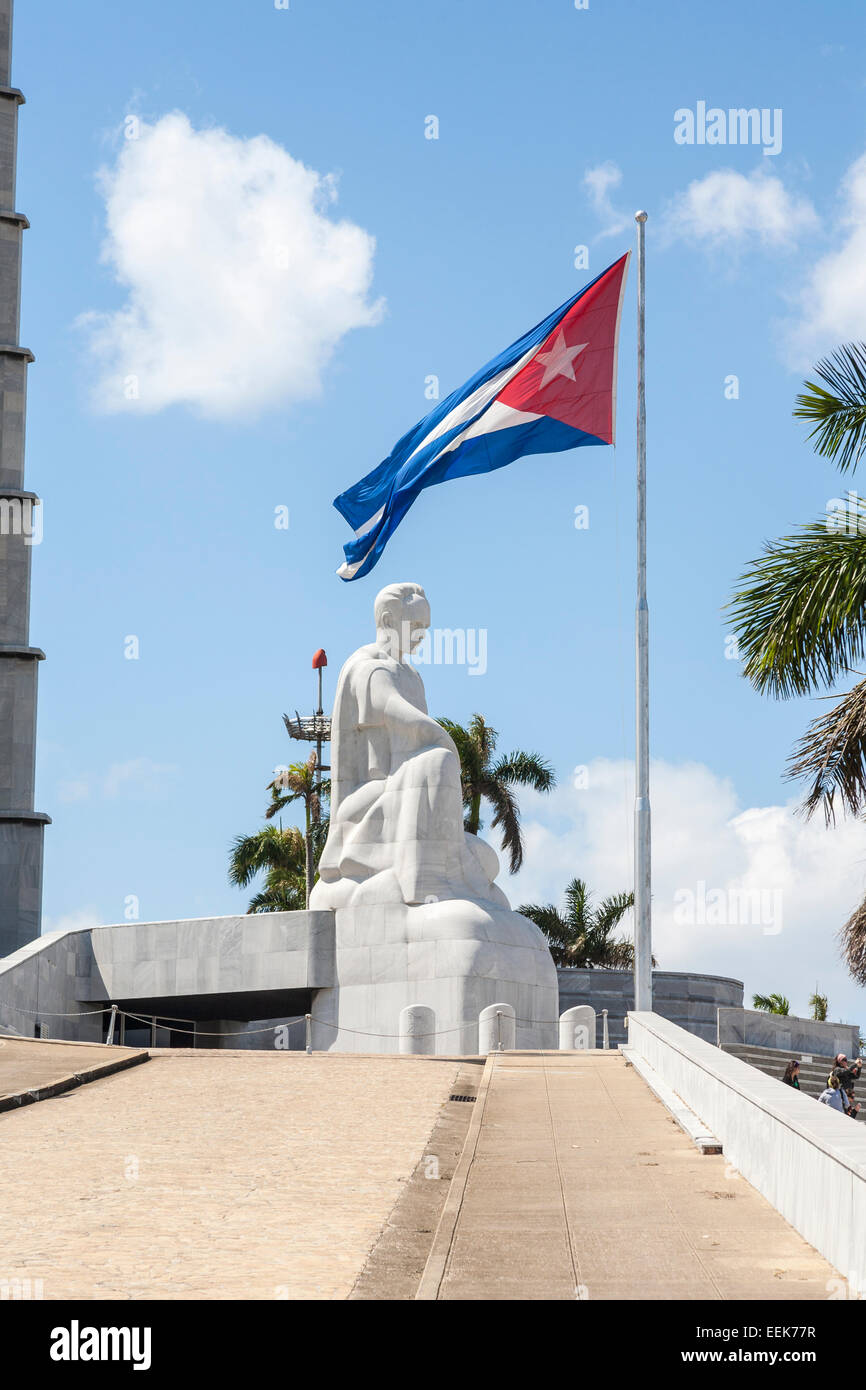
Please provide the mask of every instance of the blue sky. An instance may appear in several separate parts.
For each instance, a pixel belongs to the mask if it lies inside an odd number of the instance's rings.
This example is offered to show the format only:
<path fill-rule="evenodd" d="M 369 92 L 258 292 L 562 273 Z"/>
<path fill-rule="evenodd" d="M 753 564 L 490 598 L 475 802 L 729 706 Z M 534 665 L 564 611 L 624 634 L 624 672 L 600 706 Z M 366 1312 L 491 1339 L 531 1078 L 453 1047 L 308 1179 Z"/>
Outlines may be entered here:
<path fill-rule="evenodd" d="M 854 1018 L 864 1002 L 837 963 L 831 936 L 863 889 L 866 838 L 856 825 L 820 842 L 778 809 L 795 795 L 781 777 L 790 747 L 818 706 L 806 700 L 780 705 L 755 695 L 726 654 L 723 607 L 737 575 L 766 539 L 822 513 L 840 480 L 812 454 L 790 412 L 805 362 L 858 331 L 866 296 L 858 280 L 865 138 L 862 17 L 855 5 L 630 3 L 619 0 L 417 4 L 250 0 L 125 6 L 92 0 L 80 7 L 18 5 L 12 79 L 27 95 L 20 122 L 18 205 L 33 224 L 26 236 L 21 340 L 37 354 L 29 385 L 27 483 L 45 498 L 45 542 L 35 550 L 31 639 L 48 653 L 40 674 L 37 807 L 53 816 L 45 853 L 45 922 L 120 920 L 132 894 L 144 920 L 233 912 L 246 900 L 226 884 L 228 842 L 259 824 L 272 767 L 298 754 L 282 733 L 281 712 L 312 705 L 311 653 L 327 647 L 331 693 L 340 661 L 370 635 L 373 596 L 383 583 L 408 577 L 426 585 L 436 626 L 487 631 L 488 671 L 425 667 L 430 710 L 460 719 L 480 708 L 508 746 L 538 748 L 555 765 L 563 790 L 548 806 L 526 802 L 538 846 L 559 843 L 506 892 L 555 898 L 571 873 L 586 873 L 604 892 L 622 887 L 631 854 L 626 813 L 603 846 L 587 827 L 605 823 L 606 787 L 627 812 L 626 764 L 632 753 L 634 278 L 627 293 L 621 340 L 618 445 L 534 459 L 425 493 L 369 578 L 346 586 L 334 575 L 348 530 L 330 500 L 378 462 L 428 408 L 424 379 L 435 373 L 444 394 L 633 244 L 633 210 L 648 208 L 649 574 L 652 634 L 652 738 L 666 818 L 654 826 L 666 869 L 658 894 L 695 882 L 785 884 L 786 929 L 700 937 L 665 926 L 661 964 L 738 975 L 752 989 L 786 988 L 800 1013 L 818 974 L 838 1012 Z M 335 175 L 336 200 L 314 217 L 356 228 L 345 284 L 328 288 L 320 313 L 287 221 L 288 280 L 233 319 L 234 286 L 248 283 L 220 219 L 238 216 L 231 171 L 263 157 L 259 135 L 320 176 Z M 163 316 L 154 355 L 169 347 L 162 404 L 118 405 L 105 376 L 149 336 L 122 337 L 130 293 Z M 707 105 L 782 110 L 783 148 L 676 144 L 674 112 Z M 197 141 L 216 128 L 228 136 L 225 202 L 207 189 L 191 222 Z M 212 284 L 212 326 L 175 311 L 159 281 L 161 265 L 179 285 Z M 767 826 L 767 860 L 730 838 L 729 820 L 747 811 Z M 171 112 L 186 116 L 177 156 L 140 164 Z M 677 859 L 670 846 L 687 842 L 693 796 L 708 808 L 707 838 Z M 110 198 L 148 213 L 133 225 L 119 216 L 112 261 L 104 256 Z M 244 362 L 275 380 L 265 403 L 245 398 Z M 614 768 L 584 794 L 570 788 L 577 764 Z M 287 327 L 294 277 L 304 281 L 304 311 Z M 589 530 L 574 529 L 575 506 L 589 506 Z M 574 268 L 575 246 L 588 246 L 589 270 Z M 140 639 L 139 660 L 124 659 L 127 636 Z M 273 526 L 279 505 L 290 508 L 288 531 Z M 101 323 L 109 361 L 92 352 Z M 117 279 L 124 254 L 138 285 Z M 439 139 L 425 139 L 427 116 L 438 117 Z M 739 398 L 725 399 L 728 375 L 738 376 Z"/>

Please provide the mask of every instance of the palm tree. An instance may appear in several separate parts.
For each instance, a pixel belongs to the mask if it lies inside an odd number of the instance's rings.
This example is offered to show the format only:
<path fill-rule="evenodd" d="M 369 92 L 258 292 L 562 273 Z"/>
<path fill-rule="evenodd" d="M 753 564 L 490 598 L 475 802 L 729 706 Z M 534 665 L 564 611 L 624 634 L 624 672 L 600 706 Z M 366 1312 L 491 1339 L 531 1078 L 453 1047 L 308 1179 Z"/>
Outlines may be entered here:
<path fill-rule="evenodd" d="M 292 803 L 299 801 L 303 802 L 305 817 L 305 905 L 309 908 L 309 900 L 315 876 L 315 864 L 323 846 L 321 806 L 322 798 L 328 795 L 330 783 L 317 780 L 317 755 L 314 750 L 305 762 L 292 764 L 278 773 L 268 787 L 272 795 L 271 803 L 266 812 L 266 818 L 270 819 Z M 289 720 L 284 715 L 284 719 L 288 728 Z"/>
<path fill-rule="evenodd" d="M 817 992 L 817 988 L 809 1000 L 809 1007 L 811 1011 L 811 1018 L 816 1021 L 826 1021 L 828 1014 L 828 997 Z"/>
<path fill-rule="evenodd" d="M 851 676 L 866 652 L 866 513 L 848 494 L 853 513 L 844 529 L 838 529 L 827 519 L 809 523 L 795 533 L 766 545 L 762 556 L 747 568 L 729 608 L 744 663 L 744 674 L 759 691 L 784 699 L 831 689 L 839 679 Z M 798 742 L 788 763 L 788 776 L 807 782 L 803 809 L 808 817 L 820 806 L 828 825 L 835 822 L 837 804 L 855 816 L 866 811 L 866 680 L 860 679 L 828 712 L 815 719 Z M 842 472 L 854 470 L 866 452 L 866 343 L 845 344 L 816 366 L 817 381 L 806 381 L 793 415 L 814 424 L 809 436 L 818 454 L 833 461 Z M 843 952 L 853 978 L 866 986 L 866 899 L 839 931 Z"/>
<path fill-rule="evenodd" d="M 565 890 L 565 910 L 561 911 L 552 904 L 544 905 L 525 904 L 517 908 L 519 912 L 534 922 L 547 937 L 555 965 L 586 968 L 632 968 L 634 963 L 634 944 L 624 937 L 612 939 L 611 934 L 634 903 L 634 893 L 621 893 L 605 898 L 597 908 L 593 908 L 591 895 L 584 880 L 573 878 Z"/>
<path fill-rule="evenodd" d="M 753 1008 L 773 1014 L 788 1016 L 790 1011 L 790 1005 L 788 999 L 780 993 L 774 993 L 766 996 L 758 994 L 753 994 Z"/>
<path fill-rule="evenodd" d="M 230 883 L 245 888 L 259 872 L 266 872 L 264 888 L 255 893 L 247 909 L 248 913 L 300 910 L 305 906 L 305 836 L 295 827 L 284 828 L 270 825 L 249 836 L 238 836 L 234 841 L 231 853 L 229 875 Z"/>
<path fill-rule="evenodd" d="M 454 741 L 460 759 L 463 799 L 466 810 L 464 826 L 467 831 L 477 835 L 482 826 L 481 811 L 483 800 L 493 808 L 492 827 L 501 829 L 503 847 L 510 856 L 510 873 L 517 873 L 523 862 L 524 848 L 517 800 L 513 790 L 514 785 L 527 785 L 538 791 L 550 791 L 556 784 L 552 767 L 537 754 L 517 750 L 494 761 L 498 733 L 476 712 L 466 727 L 444 717 L 438 720 Z"/>

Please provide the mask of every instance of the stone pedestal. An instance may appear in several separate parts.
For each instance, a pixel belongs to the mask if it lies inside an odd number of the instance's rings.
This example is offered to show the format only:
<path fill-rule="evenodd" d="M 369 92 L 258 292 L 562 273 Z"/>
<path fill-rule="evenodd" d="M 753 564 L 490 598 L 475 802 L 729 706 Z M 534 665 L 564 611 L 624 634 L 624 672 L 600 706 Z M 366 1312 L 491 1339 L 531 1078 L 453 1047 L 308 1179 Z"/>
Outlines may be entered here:
<path fill-rule="evenodd" d="M 421 905 L 390 904 L 336 910 L 335 988 L 318 990 L 313 1004 L 313 1050 L 395 1053 L 404 1050 L 442 1055 L 479 1052 L 479 1016 L 485 1008 L 503 1001 L 515 1010 L 517 1048 L 556 1047 L 558 991 L 555 969 L 544 937 L 534 924 L 505 907 L 455 900 Z M 412 1048 L 401 1047 L 401 1015 L 405 1009 L 429 1008 L 433 1021 L 423 1030 L 436 1036 L 415 1039 Z"/>

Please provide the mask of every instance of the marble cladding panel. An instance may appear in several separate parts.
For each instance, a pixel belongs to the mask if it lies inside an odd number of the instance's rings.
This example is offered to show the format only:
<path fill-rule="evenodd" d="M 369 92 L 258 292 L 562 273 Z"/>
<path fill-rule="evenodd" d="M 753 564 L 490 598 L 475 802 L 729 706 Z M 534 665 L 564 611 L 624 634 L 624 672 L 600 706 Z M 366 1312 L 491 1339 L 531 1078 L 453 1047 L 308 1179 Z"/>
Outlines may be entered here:
<path fill-rule="evenodd" d="M 0 353 L 0 407 L 2 411 L 2 430 L 0 434 L 0 488 L 20 490 L 24 485 L 25 424 L 27 359 L 21 353 L 7 354 Z"/>
<path fill-rule="evenodd" d="M 0 221 L 0 343 L 13 344 L 18 343 L 19 321 L 21 255 L 22 227 L 16 222 Z"/>
<path fill-rule="evenodd" d="M 15 206 L 18 107 L 18 101 L 11 97 L 0 97 L 0 208 L 13 210 Z"/>
<path fill-rule="evenodd" d="M 93 998 L 125 998 L 230 991 L 292 989 L 333 985 L 334 923 L 332 912 L 304 912 L 263 914 L 160 923 L 131 923 L 95 929 L 91 932 L 93 963 Z"/>

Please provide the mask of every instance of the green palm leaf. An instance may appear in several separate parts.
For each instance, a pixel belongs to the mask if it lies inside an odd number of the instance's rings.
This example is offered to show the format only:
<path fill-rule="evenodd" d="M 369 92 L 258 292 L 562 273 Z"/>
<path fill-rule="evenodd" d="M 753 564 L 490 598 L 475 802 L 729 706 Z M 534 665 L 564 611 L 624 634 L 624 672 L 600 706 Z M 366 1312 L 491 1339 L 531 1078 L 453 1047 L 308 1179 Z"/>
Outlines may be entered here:
<path fill-rule="evenodd" d="M 509 869 L 513 874 L 522 866 L 524 852 L 519 806 L 512 787 L 526 785 L 540 791 L 548 791 L 556 784 L 553 769 L 537 754 L 518 750 L 493 763 L 498 735 L 480 713 L 474 713 L 467 727 L 443 716 L 437 720 L 451 736 L 460 760 L 463 804 L 466 809 L 464 827 L 469 833 L 478 834 L 483 824 L 481 814 L 483 803 L 488 803 L 493 811 L 491 826 L 502 831 L 502 845 L 509 857 Z"/>
<path fill-rule="evenodd" d="M 575 933 L 585 933 L 591 917 L 591 906 L 592 898 L 585 881 L 575 876 L 567 886 L 564 894 L 568 919 Z"/>
<path fill-rule="evenodd" d="M 857 907 L 839 932 L 839 939 L 847 967 L 854 980 L 862 986 L 866 987 L 866 898 Z"/>
<path fill-rule="evenodd" d="M 553 904 L 543 905 L 524 904 L 516 910 L 521 914 L 529 918 L 547 937 L 551 955 L 555 964 L 562 965 L 567 964 L 569 949 L 573 942 L 573 932 L 569 922 Z"/>
<path fill-rule="evenodd" d="M 787 998 L 779 993 L 773 993 L 769 995 L 753 994 L 753 1008 L 773 1014 L 787 1016 L 790 1011 L 790 1004 Z"/>
<path fill-rule="evenodd" d="M 523 904 L 517 911 L 530 918 L 547 936 L 552 958 L 557 966 L 611 969 L 631 969 L 634 964 L 634 944 L 626 938 L 612 938 L 611 934 L 624 915 L 633 905 L 633 894 L 624 892 L 606 898 L 597 909 L 593 909 L 591 895 L 584 880 L 574 877 L 565 889 L 565 911 L 561 912 L 552 905 Z"/>
<path fill-rule="evenodd" d="M 858 815 L 866 802 L 866 680 L 860 682 L 838 701 L 828 713 L 814 720 L 796 746 L 788 765 L 788 777 L 809 780 L 810 784 L 803 808 L 810 817 L 819 805 L 823 806 L 826 825 L 834 824 L 837 797 L 845 811 Z"/>
<path fill-rule="evenodd" d="M 596 913 L 596 918 L 600 926 L 607 932 L 611 931 L 618 925 L 622 918 L 634 905 L 634 892 L 622 892 L 603 900 Z"/>
<path fill-rule="evenodd" d="M 866 536 L 845 534 L 828 529 L 827 522 L 814 522 L 803 527 L 799 533 L 768 544 L 762 556 L 747 569 L 728 609 L 735 630 L 746 676 L 758 690 L 782 698 L 810 693 L 822 686 L 831 685 L 861 659 L 866 649 Z"/>
<path fill-rule="evenodd" d="M 794 417 L 814 422 L 814 427 L 807 437 L 814 441 L 815 451 L 821 456 L 831 459 L 842 472 L 853 470 L 861 460 L 866 449 L 866 343 L 844 344 L 817 364 L 816 373 L 825 385 L 809 381 L 804 383 L 804 391 L 797 398 Z"/>
<path fill-rule="evenodd" d="M 508 854 L 510 873 L 516 873 L 522 865 L 524 854 L 524 846 L 516 797 L 507 783 L 498 780 L 494 777 L 488 776 L 481 782 L 479 792 L 491 804 L 494 812 L 490 826 L 501 831 L 503 850 Z"/>
<path fill-rule="evenodd" d="M 538 791 L 549 791 L 555 786 L 555 777 L 552 767 L 536 753 L 515 751 L 500 759 L 491 771 L 493 776 L 506 782 L 527 785 Z"/>

